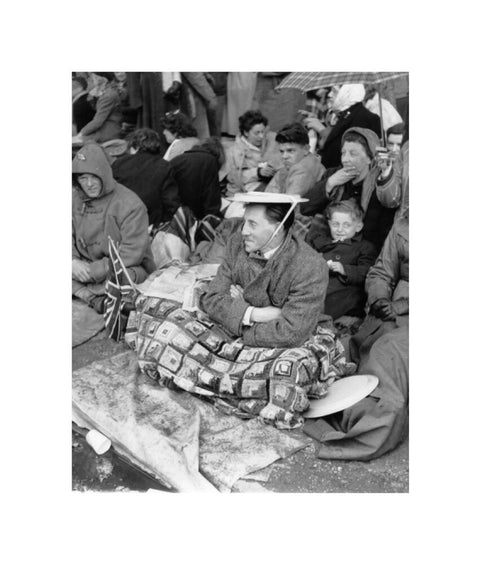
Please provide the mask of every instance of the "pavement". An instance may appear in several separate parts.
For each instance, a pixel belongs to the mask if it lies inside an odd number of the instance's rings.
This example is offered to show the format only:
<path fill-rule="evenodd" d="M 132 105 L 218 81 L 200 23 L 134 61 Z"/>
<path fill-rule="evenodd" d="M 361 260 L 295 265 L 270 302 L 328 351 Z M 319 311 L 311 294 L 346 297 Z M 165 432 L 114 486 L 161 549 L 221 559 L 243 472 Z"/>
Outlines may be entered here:
<path fill-rule="evenodd" d="M 328 461 L 315 458 L 315 440 L 308 437 L 309 443 L 307 447 L 288 457 L 277 461 L 251 478 L 239 480 L 233 487 L 233 492 L 324 493 L 407 493 L 409 489 L 409 445 L 407 439 L 394 450 L 379 458 L 368 462 L 350 461 Z M 112 449 L 99 457 L 86 442 L 84 437 L 85 431 L 75 426 L 72 429 L 72 489 L 78 491 L 146 491 L 150 489 L 167 490 L 164 486 L 123 459 Z M 94 361 L 105 359 L 127 349 L 126 345 L 109 340 L 104 331 L 85 343 L 72 349 L 72 370 L 80 368 Z M 300 430 L 292 431 L 306 437 Z"/>

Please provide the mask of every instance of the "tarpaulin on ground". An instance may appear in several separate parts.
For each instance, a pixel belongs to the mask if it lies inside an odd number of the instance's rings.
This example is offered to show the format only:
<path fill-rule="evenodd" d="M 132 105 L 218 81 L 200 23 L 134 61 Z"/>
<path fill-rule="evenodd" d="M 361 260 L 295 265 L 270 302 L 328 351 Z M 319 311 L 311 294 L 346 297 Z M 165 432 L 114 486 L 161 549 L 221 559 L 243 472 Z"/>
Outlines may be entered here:
<path fill-rule="evenodd" d="M 93 363 L 73 372 L 73 420 L 79 425 L 97 429 L 108 437 L 116 450 L 140 468 L 158 479 L 165 485 L 179 491 L 229 491 L 237 480 L 307 446 L 309 439 L 299 440 L 256 419 L 246 421 L 220 412 L 213 406 L 187 393 L 166 389 L 140 372 L 136 354 L 131 350 L 102 361 Z"/>
<path fill-rule="evenodd" d="M 93 309 L 83 302 L 76 300 L 72 300 L 72 348 L 82 344 L 90 339 L 104 329 L 105 325 L 104 318 Z"/>

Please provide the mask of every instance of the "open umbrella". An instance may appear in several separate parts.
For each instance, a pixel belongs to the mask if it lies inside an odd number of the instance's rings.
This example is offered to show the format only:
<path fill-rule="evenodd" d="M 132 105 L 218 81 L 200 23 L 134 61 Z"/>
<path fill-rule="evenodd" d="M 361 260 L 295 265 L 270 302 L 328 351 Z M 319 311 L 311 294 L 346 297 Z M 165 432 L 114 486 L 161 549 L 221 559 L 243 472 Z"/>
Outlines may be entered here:
<path fill-rule="evenodd" d="M 321 88 L 325 88 L 336 84 L 359 83 L 367 84 L 371 85 L 383 83 L 389 80 L 408 76 L 408 72 L 292 72 L 276 87 L 277 90 L 288 88 L 298 89 L 304 92 Z M 382 133 L 384 139 L 382 108 L 381 103 L 381 97 L 379 92 L 379 104 Z"/>

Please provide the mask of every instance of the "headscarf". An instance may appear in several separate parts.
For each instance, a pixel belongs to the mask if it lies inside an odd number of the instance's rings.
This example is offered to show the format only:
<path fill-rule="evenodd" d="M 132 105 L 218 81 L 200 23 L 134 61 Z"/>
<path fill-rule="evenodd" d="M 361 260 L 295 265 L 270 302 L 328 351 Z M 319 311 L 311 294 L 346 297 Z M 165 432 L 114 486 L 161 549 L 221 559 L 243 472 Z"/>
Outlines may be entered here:
<path fill-rule="evenodd" d="M 347 109 L 356 103 L 362 102 L 365 96 L 365 87 L 361 84 L 346 84 L 341 87 L 339 91 L 333 102 L 333 110 L 337 112 L 343 111 Z"/>
<path fill-rule="evenodd" d="M 383 128 L 385 132 L 392 126 L 403 122 L 402 118 L 398 112 L 392 104 L 387 100 L 382 97 L 381 101 L 382 105 L 382 111 L 380 115 L 379 96 L 378 91 L 372 98 L 365 103 L 365 107 L 370 111 L 382 117 Z"/>

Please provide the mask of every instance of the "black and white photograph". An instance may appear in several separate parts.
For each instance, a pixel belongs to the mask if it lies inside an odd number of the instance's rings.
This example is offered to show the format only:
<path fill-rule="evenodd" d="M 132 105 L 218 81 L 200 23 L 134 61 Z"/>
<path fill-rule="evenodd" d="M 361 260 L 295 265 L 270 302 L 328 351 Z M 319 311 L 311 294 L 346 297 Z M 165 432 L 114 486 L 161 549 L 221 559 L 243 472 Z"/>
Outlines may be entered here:
<path fill-rule="evenodd" d="M 405 493 L 409 491 L 408 412 L 409 347 L 409 72 L 403 70 L 387 72 L 72 72 L 72 488 L 76 491 L 254 492 L 275 493 Z"/>
<path fill-rule="evenodd" d="M 80 4 L 26 1 L 4 7 L 2 43 L 2 182 L 6 212 L 2 223 L 4 360 L 2 406 L 3 561 L 84 564 L 271 562 L 407 563 L 475 561 L 477 475 L 476 452 L 477 376 L 476 228 L 479 205 L 475 185 L 477 20 L 473 3 L 370 2 L 300 3 L 197 1 L 170 2 L 87 0 Z"/>

